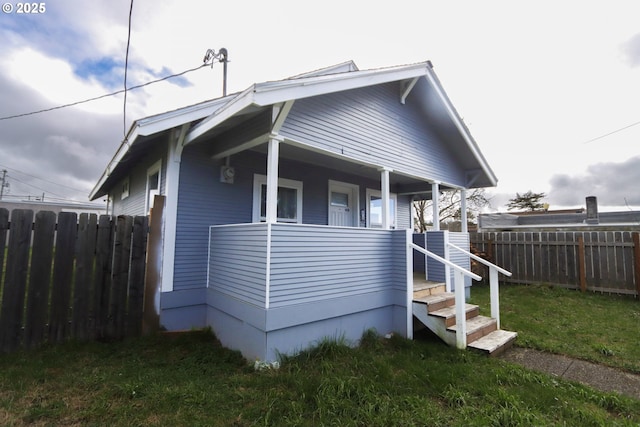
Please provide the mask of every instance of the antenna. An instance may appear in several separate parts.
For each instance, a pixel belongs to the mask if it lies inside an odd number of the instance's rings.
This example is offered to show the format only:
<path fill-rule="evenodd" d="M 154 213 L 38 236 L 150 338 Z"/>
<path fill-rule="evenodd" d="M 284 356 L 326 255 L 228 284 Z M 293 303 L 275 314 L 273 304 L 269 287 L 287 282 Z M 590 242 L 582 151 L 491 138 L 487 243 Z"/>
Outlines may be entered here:
<path fill-rule="evenodd" d="M 217 53 L 212 49 L 208 49 L 205 54 L 203 61 L 206 65 L 210 60 L 212 69 L 213 65 L 216 61 L 223 63 L 223 96 L 227 96 L 227 70 L 228 56 L 228 52 L 226 48 L 220 48 Z"/>

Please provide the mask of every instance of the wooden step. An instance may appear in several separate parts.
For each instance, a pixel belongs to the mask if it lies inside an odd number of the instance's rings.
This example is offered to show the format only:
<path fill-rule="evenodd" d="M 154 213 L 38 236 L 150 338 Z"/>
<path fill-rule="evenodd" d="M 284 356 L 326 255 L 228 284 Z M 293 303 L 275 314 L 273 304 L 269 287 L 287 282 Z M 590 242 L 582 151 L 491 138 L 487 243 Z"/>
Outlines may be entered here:
<path fill-rule="evenodd" d="M 413 299 L 414 302 L 419 303 L 426 304 L 428 309 L 429 313 L 451 306 L 455 305 L 455 297 L 453 293 L 442 292 L 437 294 L 425 296 L 418 298 Z"/>
<path fill-rule="evenodd" d="M 501 354 L 513 345 L 517 337 L 517 333 L 503 330 L 497 330 L 488 334 L 469 344 L 468 347 L 482 352 L 491 356 L 496 356 Z"/>
<path fill-rule="evenodd" d="M 438 317 L 442 318 L 445 324 L 448 327 L 456 324 L 456 310 L 455 306 L 447 306 L 447 307 L 434 311 L 429 311 L 429 315 Z M 479 315 L 479 306 L 470 304 L 465 304 L 465 311 L 467 320 L 471 319 Z"/>
<path fill-rule="evenodd" d="M 467 345 L 475 341 L 492 332 L 497 330 L 497 323 L 495 319 L 480 315 L 466 321 L 467 337 Z M 446 330 L 455 334 L 457 330 L 457 325 L 448 326 Z"/>
<path fill-rule="evenodd" d="M 418 283 L 414 282 L 413 293 L 413 299 L 420 298 L 426 296 L 434 295 L 444 293 L 446 289 L 446 284 L 439 282 L 434 282 L 422 281 Z"/>

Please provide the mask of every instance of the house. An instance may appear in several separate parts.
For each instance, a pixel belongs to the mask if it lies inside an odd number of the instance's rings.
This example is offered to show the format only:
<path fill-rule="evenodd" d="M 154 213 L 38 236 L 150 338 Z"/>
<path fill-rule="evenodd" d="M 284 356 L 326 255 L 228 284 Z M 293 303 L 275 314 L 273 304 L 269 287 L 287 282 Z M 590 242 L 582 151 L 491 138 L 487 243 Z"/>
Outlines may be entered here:
<path fill-rule="evenodd" d="M 640 229 L 640 211 L 631 210 L 612 212 L 598 212 L 597 197 L 591 196 L 585 198 L 586 208 L 555 210 L 548 210 L 501 213 L 479 214 L 479 232 L 529 232 L 552 231 L 636 231 Z"/>
<path fill-rule="evenodd" d="M 90 199 L 109 196 L 114 214 L 146 214 L 151 210 L 155 195 L 164 195 L 164 242 L 161 266 L 160 323 L 170 331 L 210 325 L 223 345 L 240 350 L 245 357 L 271 361 L 279 353 L 292 353 L 330 335 L 356 341 L 366 329 L 374 328 L 380 333 L 395 332 L 405 336 L 412 336 L 411 256 L 412 198 L 432 196 L 448 190 L 492 186 L 498 181 L 444 91 L 429 62 L 370 70 L 359 70 L 353 62 L 348 62 L 283 80 L 254 84 L 245 91 L 136 121 L 92 191 Z M 459 244 L 468 248 L 468 234 L 460 233 Z M 447 239 L 445 232 L 433 239 Z"/>

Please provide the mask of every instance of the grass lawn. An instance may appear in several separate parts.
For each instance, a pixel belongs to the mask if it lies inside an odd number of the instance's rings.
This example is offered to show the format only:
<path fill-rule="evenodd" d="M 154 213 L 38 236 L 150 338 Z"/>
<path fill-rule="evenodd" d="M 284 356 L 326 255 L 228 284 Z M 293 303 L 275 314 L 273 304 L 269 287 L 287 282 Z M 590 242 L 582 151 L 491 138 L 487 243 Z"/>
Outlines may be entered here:
<path fill-rule="evenodd" d="M 500 285 L 501 328 L 518 332 L 517 345 L 566 355 L 626 370 L 635 373 L 640 373 L 640 301 L 632 297 L 600 294 L 539 285 L 532 286 L 516 285 Z M 473 285 L 471 293 L 471 302 L 481 305 L 481 314 L 490 315 L 489 292 L 489 285 Z"/>
<path fill-rule="evenodd" d="M 359 347 L 351 348 L 339 342 L 321 342 L 314 348 L 295 357 L 285 358 L 280 369 L 257 371 L 236 352 L 222 348 L 211 333 L 205 331 L 173 336 L 159 335 L 117 343 L 71 343 L 30 352 L 0 355 L 0 426 L 32 425 L 217 426 L 251 426 L 255 425 L 292 426 L 338 425 L 343 426 L 541 426 L 552 425 L 583 426 L 640 425 L 640 401 L 614 394 L 597 392 L 587 387 L 528 370 L 505 361 L 447 347 L 431 335 L 418 336 L 413 342 L 396 337 L 387 340 L 366 332 Z M 553 348 L 554 341 L 547 337 L 537 338 L 537 332 L 546 330 L 542 325 L 530 330 L 511 323 L 517 313 L 511 295 L 517 288 L 503 289 L 503 324 L 521 333 L 520 344 L 538 346 L 536 339 Z M 587 299 L 596 306 L 609 297 L 522 287 L 519 293 L 528 293 L 530 305 L 544 305 L 540 299 Z M 616 357 L 626 359 L 627 348 L 603 341 L 604 346 L 623 355 L 601 355 L 607 362 Z M 615 299 L 621 307 L 635 308 L 623 300 Z M 471 293 L 479 300 L 483 289 L 479 287 Z M 637 340 L 637 331 L 630 339 Z"/>

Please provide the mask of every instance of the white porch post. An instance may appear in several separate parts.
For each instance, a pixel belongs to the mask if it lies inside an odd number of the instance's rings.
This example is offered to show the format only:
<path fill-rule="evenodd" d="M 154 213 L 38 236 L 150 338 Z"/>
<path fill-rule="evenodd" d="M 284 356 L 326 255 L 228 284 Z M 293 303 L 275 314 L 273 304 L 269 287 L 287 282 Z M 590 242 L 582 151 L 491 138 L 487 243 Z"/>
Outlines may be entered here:
<path fill-rule="evenodd" d="M 184 141 L 189 127 L 187 123 L 181 127 L 179 131 L 172 132 L 169 140 L 167 158 L 165 185 L 164 193 L 166 197 L 165 211 L 164 240 L 162 260 L 161 291 L 166 292 L 173 291 L 174 266 L 177 223 L 178 198 L 181 157 L 184 146 Z"/>
<path fill-rule="evenodd" d="M 433 224 L 433 231 L 439 231 L 440 229 L 439 202 L 439 182 L 432 182 L 432 190 Z"/>
<path fill-rule="evenodd" d="M 381 186 L 382 220 L 382 228 L 387 230 L 391 228 L 390 213 L 389 207 L 390 203 L 390 191 L 389 174 L 391 169 L 384 167 L 378 170 L 381 172 Z"/>
<path fill-rule="evenodd" d="M 267 185 L 266 208 L 266 223 L 273 223 L 277 222 L 277 203 L 278 181 L 279 149 L 279 145 L 283 138 L 276 134 L 271 134 L 268 144 L 267 169 Z"/>
<path fill-rule="evenodd" d="M 461 217 L 461 232 L 466 233 L 468 232 L 467 209 L 466 193 L 466 189 L 461 189 L 460 192 Z"/>

